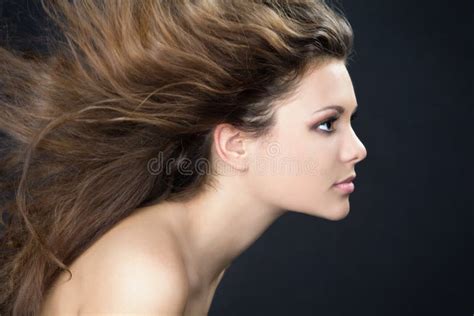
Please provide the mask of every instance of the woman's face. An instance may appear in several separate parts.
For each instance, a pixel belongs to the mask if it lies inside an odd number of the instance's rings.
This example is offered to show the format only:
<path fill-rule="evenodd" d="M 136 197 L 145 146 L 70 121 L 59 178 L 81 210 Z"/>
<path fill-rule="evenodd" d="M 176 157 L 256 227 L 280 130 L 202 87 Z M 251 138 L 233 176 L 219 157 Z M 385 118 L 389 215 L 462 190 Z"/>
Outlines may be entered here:
<path fill-rule="evenodd" d="M 319 67 L 311 72 L 302 81 L 295 96 L 276 107 L 276 124 L 270 135 L 256 140 L 253 149 L 255 154 L 249 166 L 248 183 L 261 199 L 277 208 L 309 214 L 332 220 L 342 219 L 349 213 L 349 193 L 344 192 L 333 185 L 355 174 L 355 165 L 366 157 L 367 153 L 366 149 L 353 130 L 351 122 L 357 103 L 350 77 L 343 62 L 334 60 Z M 332 105 L 340 106 L 344 112 L 340 113 L 334 108 L 324 109 Z"/>

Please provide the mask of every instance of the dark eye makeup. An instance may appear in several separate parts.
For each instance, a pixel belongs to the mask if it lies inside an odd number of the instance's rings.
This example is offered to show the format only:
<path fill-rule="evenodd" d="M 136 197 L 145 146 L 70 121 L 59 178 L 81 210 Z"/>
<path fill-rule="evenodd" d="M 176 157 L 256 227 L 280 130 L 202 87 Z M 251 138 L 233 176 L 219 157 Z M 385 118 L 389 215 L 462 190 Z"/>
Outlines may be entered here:
<path fill-rule="evenodd" d="M 321 127 L 319 126 L 327 124 L 331 124 L 334 122 L 339 119 L 340 115 L 334 115 L 329 118 L 321 122 L 316 124 L 311 127 L 311 130 L 318 130 L 318 127 Z M 335 132 L 335 130 L 333 129 L 331 130 L 320 130 L 322 133 L 327 134 L 331 134 Z M 356 112 L 353 113 L 350 120 L 351 122 L 356 119 L 358 115 L 356 110 Z"/>

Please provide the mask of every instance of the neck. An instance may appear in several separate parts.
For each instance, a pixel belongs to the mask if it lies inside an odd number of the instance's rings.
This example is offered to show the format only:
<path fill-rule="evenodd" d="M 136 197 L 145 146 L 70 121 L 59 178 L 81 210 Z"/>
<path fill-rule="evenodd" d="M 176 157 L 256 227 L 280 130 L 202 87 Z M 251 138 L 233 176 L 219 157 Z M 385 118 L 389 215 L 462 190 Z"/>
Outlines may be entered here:
<path fill-rule="evenodd" d="M 237 256 L 238 256 L 263 234 L 266 229 L 286 211 L 265 204 L 254 197 L 243 189 L 239 190 L 225 190 L 225 185 L 219 189 L 205 192 L 186 202 L 173 202 L 177 207 L 173 208 L 176 221 L 177 236 L 180 240 L 187 266 L 195 283 L 205 286 L 211 284 L 217 280 Z"/>

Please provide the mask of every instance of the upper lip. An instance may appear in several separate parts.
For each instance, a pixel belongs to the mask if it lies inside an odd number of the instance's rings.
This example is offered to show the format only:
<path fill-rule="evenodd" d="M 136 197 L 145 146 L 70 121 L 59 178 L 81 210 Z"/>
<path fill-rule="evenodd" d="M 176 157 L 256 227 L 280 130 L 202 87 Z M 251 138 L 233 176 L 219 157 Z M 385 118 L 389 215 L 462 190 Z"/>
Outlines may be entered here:
<path fill-rule="evenodd" d="M 336 184 L 347 183 L 351 182 L 356 178 L 356 174 L 354 174 L 341 181 L 336 183 Z"/>

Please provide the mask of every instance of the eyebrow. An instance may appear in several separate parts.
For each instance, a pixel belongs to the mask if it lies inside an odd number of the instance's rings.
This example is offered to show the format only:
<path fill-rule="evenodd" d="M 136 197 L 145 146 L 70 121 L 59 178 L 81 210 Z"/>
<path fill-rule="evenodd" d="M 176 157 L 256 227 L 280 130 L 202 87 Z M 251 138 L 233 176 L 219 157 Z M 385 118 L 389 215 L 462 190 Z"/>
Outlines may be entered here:
<path fill-rule="evenodd" d="M 343 106 L 337 105 L 329 105 L 315 111 L 313 113 L 319 112 L 330 109 L 334 109 L 340 113 L 341 115 L 345 112 L 345 108 Z M 354 110 L 353 113 L 357 112 L 358 106 L 359 105 L 356 105 Z"/>

